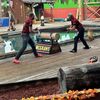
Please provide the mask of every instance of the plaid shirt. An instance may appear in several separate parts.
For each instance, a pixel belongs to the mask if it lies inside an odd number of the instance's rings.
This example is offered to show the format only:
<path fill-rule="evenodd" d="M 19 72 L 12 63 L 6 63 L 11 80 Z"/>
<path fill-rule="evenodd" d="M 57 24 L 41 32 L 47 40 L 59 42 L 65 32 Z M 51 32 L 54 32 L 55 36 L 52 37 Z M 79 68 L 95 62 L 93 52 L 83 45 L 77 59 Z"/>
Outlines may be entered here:
<path fill-rule="evenodd" d="M 29 34 L 30 33 L 29 28 L 30 27 L 32 27 L 32 21 L 29 17 L 28 20 L 27 18 L 23 26 L 22 34 L 26 33 Z"/>
<path fill-rule="evenodd" d="M 72 26 L 76 26 L 75 27 L 79 32 L 80 28 L 83 28 L 83 26 L 77 19 L 73 17 L 71 20 L 71 22 Z"/>

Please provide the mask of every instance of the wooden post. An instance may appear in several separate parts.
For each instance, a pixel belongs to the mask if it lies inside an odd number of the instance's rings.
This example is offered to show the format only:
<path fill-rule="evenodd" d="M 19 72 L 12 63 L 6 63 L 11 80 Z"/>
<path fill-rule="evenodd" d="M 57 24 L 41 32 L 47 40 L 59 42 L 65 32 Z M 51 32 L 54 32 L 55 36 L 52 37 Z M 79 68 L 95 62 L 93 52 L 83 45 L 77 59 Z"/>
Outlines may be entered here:
<path fill-rule="evenodd" d="M 84 20 L 88 17 L 86 15 L 87 13 L 86 2 L 86 0 L 83 0 L 83 18 Z"/>
<path fill-rule="evenodd" d="M 81 9 L 82 5 L 82 0 L 78 0 L 78 17 L 80 22 L 82 19 L 82 13 Z"/>
<path fill-rule="evenodd" d="M 51 18 L 51 22 L 53 22 L 53 4 L 51 2 L 50 7 Z"/>

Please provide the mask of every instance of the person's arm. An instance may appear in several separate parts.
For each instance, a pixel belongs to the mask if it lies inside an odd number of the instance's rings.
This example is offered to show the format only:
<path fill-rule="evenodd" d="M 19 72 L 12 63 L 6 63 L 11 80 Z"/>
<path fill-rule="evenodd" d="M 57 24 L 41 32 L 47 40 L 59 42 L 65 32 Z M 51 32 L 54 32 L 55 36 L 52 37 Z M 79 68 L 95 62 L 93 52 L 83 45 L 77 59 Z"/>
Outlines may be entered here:
<path fill-rule="evenodd" d="M 71 30 L 75 30 L 76 28 L 76 26 L 74 25 L 72 25 L 68 28 L 66 29 L 70 31 Z"/>
<path fill-rule="evenodd" d="M 36 30 L 37 32 L 37 28 L 33 29 L 32 26 L 32 22 L 30 22 L 29 27 L 29 32 L 31 33 L 35 33 Z"/>
<path fill-rule="evenodd" d="M 76 26 L 74 25 L 69 28 L 71 30 L 75 30 L 76 28 Z"/>
<path fill-rule="evenodd" d="M 28 26 L 29 24 L 29 32 L 32 33 L 37 33 L 35 32 L 39 29 L 37 28 L 33 29 L 32 27 L 33 23 L 32 21 L 29 21 Z"/>
<path fill-rule="evenodd" d="M 36 33 L 38 30 L 38 28 L 32 29 L 32 26 L 29 26 L 29 29 L 30 33 Z"/>
<path fill-rule="evenodd" d="M 32 33 L 33 33 L 32 26 L 31 24 L 29 27 L 29 32 Z"/>

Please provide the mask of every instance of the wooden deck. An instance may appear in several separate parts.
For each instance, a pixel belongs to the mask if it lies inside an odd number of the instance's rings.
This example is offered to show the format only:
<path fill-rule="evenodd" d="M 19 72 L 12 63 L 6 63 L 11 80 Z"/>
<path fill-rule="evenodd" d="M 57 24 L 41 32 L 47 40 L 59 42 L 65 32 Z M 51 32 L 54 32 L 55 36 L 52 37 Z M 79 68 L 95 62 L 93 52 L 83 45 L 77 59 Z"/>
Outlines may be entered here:
<path fill-rule="evenodd" d="M 97 38 L 93 41 L 88 43 L 91 47 L 91 49 L 87 50 L 83 50 L 83 44 L 81 43 L 79 43 L 78 48 L 78 52 L 74 54 L 73 54 L 69 52 L 73 46 L 73 44 L 71 45 L 62 46 L 62 52 L 60 53 L 55 54 L 51 55 L 44 55 L 43 57 L 39 58 L 35 58 L 33 54 L 28 54 L 21 56 L 21 64 L 13 64 L 12 61 L 13 58 L 11 58 L 0 60 L 0 84 L 4 84 L 20 82 L 26 81 L 35 80 L 46 78 L 58 77 L 57 76 L 57 72 L 60 67 L 74 67 L 76 65 L 83 64 L 87 64 L 91 56 L 98 56 L 100 59 L 100 38 Z"/>

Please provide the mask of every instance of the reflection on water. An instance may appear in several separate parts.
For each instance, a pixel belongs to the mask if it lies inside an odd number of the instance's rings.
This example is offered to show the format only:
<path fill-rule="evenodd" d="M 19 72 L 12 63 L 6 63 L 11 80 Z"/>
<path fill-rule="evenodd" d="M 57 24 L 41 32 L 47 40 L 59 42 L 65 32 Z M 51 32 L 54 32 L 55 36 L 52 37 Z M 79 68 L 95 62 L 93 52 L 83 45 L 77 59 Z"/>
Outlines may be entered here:
<path fill-rule="evenodd" d="M 76 33 L 72 32 L 68 33 L 66 32 L 62 32 L 58 34 L 60 34 L 60 39 L 58 41 L 59 43 L 62 42 L 72 39 L 75 37 Z"/>
<path fill-rule="evenodd" d="M 4 40 L 4 45 L 5 43 L 4 47 L 5 53 L 15 52 L 13 51 L 15 51 L 13 47 L 12 42 L 9 40 Z"/>
<path fill-rule="evenodd" d="M 22 40 L 20 35 L 16 35 L 10 36 L 6 35 L 8 36 L 4 35 L 6 36 L 1 36 L 0 39 L 2 39 L 2 42 L 0 42 L 0 55 L 3 54 L 12 52 L 16 52 L 21 48 Z M 60 39 L 57 41 L 60 43 L 74 38 L 76 34 L 75 32 L 69 32 L 71 33 L 63 32 L 58 33 L 60 34 Z M 37 39 L 36 35 L 31 35 L 31 36 L 35 43 L 37 43 Z M 30 49 L 30 48 L 29 44 L 26 50 L 29 49 Z M 96 36 L 98 33 L 95 33 Z"/>
<path fill-rule="evenodd" d="M 0 54 L 3 54 L 12 52 L 16 52 L 21 48 L 22 40 L 20 35 L 15 35 L 11 36 L 6 36 L 0 37 L 4 40 L 3 41 L 2 45 L 0 49 Z M 71 32 L 73 33 L 62 32 L 58 33 L 60 34 L 60 39 L 58 41 L 59 43 L 62 42 L 69 40 L 74 38 L 75 34 L 76 33 Z M 37 39 L 36 35 L 31 35 L 31 36 L 35 43 L 37 43 Z M 30 48 L 29 44 L 26 50 Z M 0 45 L 1 45 L 1 44 L 0 43 Z"/>
<path fill-rule="evenodd" d="M 1 36 L 2 41 L 0 43 L 0 55 L 13 52 L 16 52 L 21 48 L 22 44 L 22 40 L 20 35 L 15 35 L 11 36 L 5 35 L 3 36 Z M 31 35 L 32 39 L 36 41 L 36 37 L 32 35 L 32 37 Z M 29 49 L 30 49 L 30 48 L 29 44 L 26 50 Z"/>

